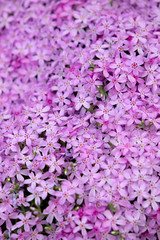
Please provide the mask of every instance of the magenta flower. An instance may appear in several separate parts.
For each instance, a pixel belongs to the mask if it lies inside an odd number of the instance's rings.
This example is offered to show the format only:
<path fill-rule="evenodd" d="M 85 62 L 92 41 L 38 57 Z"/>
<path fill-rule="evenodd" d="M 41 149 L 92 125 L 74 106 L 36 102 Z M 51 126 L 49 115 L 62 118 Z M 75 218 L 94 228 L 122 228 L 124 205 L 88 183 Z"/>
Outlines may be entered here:
<path fill-rule="evenodd" d="M 114 86 L 116 90 L 119 91 L 121 90 L 121 84 L 119 83 L 124 83 L 126 81 L 125 78 L 119 78 L 118 75 L 113 75 L 115 76 L 111 76 L 107 79 L 111 82 L 107 85 L 107 90 L 109 90 L 113 88 Z"/>
<path fill-rule="evenodd" d="M 131 73 L 131 72 L 136 76 L 143 71 L 143 68 L 141 66 L 143 63 L 143 57 L 141 56 L 136 56 L 133 54 L 132 54 L 129 56 L 128 57 L 129 60 L 126 60 L 126 64 L 128 67 L 128 72 Z"/>

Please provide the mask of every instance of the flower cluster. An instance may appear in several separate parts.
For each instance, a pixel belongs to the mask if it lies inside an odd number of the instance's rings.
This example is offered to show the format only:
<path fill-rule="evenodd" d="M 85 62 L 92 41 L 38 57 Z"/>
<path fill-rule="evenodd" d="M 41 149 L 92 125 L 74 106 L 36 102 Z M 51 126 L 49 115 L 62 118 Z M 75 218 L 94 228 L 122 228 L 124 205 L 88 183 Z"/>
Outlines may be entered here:
<path fill-rule="evenodd" d="M 49 240 L 137 240 L 153 240 L 160 239 L 160 67 L 160 32 L 159 3 L 155 0 L 143 0 L 139 1 L 131 0 L 39 0 L 0 0 L 0 7 L 0 239 Z"/>

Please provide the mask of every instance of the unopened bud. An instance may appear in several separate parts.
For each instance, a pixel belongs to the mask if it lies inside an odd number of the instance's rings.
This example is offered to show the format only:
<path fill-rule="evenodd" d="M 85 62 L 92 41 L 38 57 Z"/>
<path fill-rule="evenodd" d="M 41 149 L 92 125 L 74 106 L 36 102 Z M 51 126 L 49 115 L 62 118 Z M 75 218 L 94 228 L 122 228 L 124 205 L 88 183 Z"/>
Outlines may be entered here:
<path fill-rule="evenodd" d="M 80 207 L 78 206 L 77 206 L 73 209 L 76 211 L 78 211 Z"/>
<path fill-rule="evenodd" d="M 54 227 L 47 225 L 49 226 L 45 226 L 45 230 L 51 231 L 53 228 Z"/>
<path fill-rule="evenodd" d="M 64 170 L 64 174 L 67 175 L 68 171 L 68 169 L 66 167 Z"/>
<path fill-rule="evenodd" d="M 111 231 L 111 234 L 114 235 L 119 235 L 119 231 Z"/>
<path fill-rule="evenodd" d="M 60 185 L 57 189 L 59 191 L 61 191 L 62 190 Z"/>

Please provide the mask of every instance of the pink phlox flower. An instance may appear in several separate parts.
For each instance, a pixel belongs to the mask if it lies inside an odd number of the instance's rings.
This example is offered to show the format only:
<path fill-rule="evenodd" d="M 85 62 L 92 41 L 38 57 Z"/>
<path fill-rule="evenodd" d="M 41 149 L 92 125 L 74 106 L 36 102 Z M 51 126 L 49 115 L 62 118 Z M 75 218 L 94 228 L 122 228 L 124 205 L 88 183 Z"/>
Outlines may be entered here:
<path fill-rule="evenodd" d="M 106 218 L 107 219 L 103 222 L 102 227 L 108 231 L 110 231 L 112 228 L 114 231 L 118 230 L 118 226 L 121 225 L 119 226 L 124 226 L 126 223 L 125 219 L 122 215 L 121 217 L 121 211 L 116 212 L 118 213 L 113 214 L 108 210 L 107 209 L 104 213 L 104 215 Z"/>
<path fill-rule="evenodd" d="M 62 182 L 64 183 L 63 184 L 67 186 L 69 190 L 73 190 L 76 194 L 82 194 L 83 192 L 83 185 L 78 179 L 74 179 L 70 182 L 66 180 Z"/>
<path fill-rule="evenodd" d="M 132 181 L 134 182 L 139 181 L 139 182 L 143 181 L 147 181 L 145 182 L 149 181 L 150 178 L 148 174 L 148 168 L 138 168 L 134 167 L 136 168 L 132 168 Z"/>
<path fill-rule="evenodd" d="M 101 174 L 96 172 L 98 171 L 98 166 L 94 166 L 92 169 L 92 171 L 88 169 L 87 169 L 83 172 L 84 176 L 85 182 L 89 181 L 90 186 L 91 185 L 95 183 L 95 180 L 99 179 L 101 176 Z"/>
<path fill-rule="evenodd" d="M 124 181 L 116 181 L 112 188 L 114 190 L 112 191 L 117 191 L 122 197 L 126 197 L 127 195 L 127 191 L 126 187 L 128 183 L 128 181 L 126 180 L 122 180 Z"/>
<path fill-rule="evenodd" d="M 128 231 L 133 231 L 133 229 L 135 233 L 138 233 L 140 227 L 143 226 L 144 226 L 145 223 L 141 220 L 140 216 L 141 218 L 141 213 L 138 211 L 126 210 L 125 212 L 125 216 L 128 223 L 127 224 Z"/>
<path fill-rule="evenodd" d="M 74 189 L 70 189 L 70 188 L 67 184 L 63 184 L 61 188 L 61 191 L 58 191 L 54 194 L 58 197 L 60 197 L 59 202 L 60 205 L 63 205 L 66 201 L 66 200 L 71 203 L 75 202 L 74 201 L 74 196 L 73 196 L 75 192 L 75 191 Z"/>
<path fill-rule="evenodd" d="M 83 106 L 88 109 L 90 108 L 90 103 L 88 102 L 91 102 L 92 98 L 91 97 L 87 97 L 83 94 L 80 94 L 79 96 L 74 99 L 75 104 L 75 108 L 77 111 L 80 110 L 81 107 Z"/>
<path fill-rule="evenodd" d="M 25 199 L 23 191 L 20 191 L 19 194 L 17 201 L 19 205 L 30 206 L 29 203 L 26 202 L 26 197 Z"/>
<path fill-rule="evenodd" d="M 37 138 L 37 136 L 33 131 L 33 129 L 28 129 L 27 131 L 21 130 L 19 132 L 19 136 L 20 134 L 21 141 L 26 141 L 27 146 L 31 146 L 32 141 Z"/>
<path fill-rule="evenodd" d="M 29 201 L 29 202 L 33 200 L 34 199 L 35 200 L 35 204 L 40 206 L 41 200 L 40 202 L 41 193 L 39 188 L 37 187 L 31 187 L 31 186 L 27 188 L 28 192 L 32 193 L 27 197 L 27 201 Z"/>
<path fill-rule="evenodd" d="M 40 232 L 36 229 L 34 231 L 33 229 L 30 233 L 30 237 L 28 237 L 28 240 L 44 240 L 47 238 L 44 238 L 44 235 L 38 233 Z"/>
<path fill-rule="evenodd" d="M 142 77 L 143 77 L 147 76 L 147 80 L 153 80 L 156 72 L 158 71 L 156 71 L 158 67 L 158 64 L 157 63 L 153 63 L 152 65 L 146 63 L 145 66 L 146 71 L 144 71 L 143 75 L 142 73 Z"/>
<path fill-rule="evenodd" d="M 131 42 L 134 44 L 136 44 L 138 42 L 139 43 L 140 42 L 144 43 L 143 44 L 147 42 L 147 40 L 145 36 L 146 35 L 145 32 L 143 32 L 139 30 L 138 30 L 134 32 L 128 32 L 128 35 L 129 33 L 132 38 Z"/>
<path fill-rule="evenodd" d="M 50 163 L 49 162 L 50 169 L 49 167 L 49 172 L 54 172 L 55 170 L 60 174 L 62 171 L 62 165 L 64 164 L 64 160 L 65 159 L 61 158 L 57 160 L 56 159 L 54 156 L 53 157 Z"/>
<path fill-rule="evenodd" d="M 78 220 L 75 220 L 76 225 L 77 225 L 73 230 L 74 234 L 75 233 L 79 231 L 81 231 L 83 236 L 85 236 L 83 237 L 87 236 L 87 228 L 89 230 L 93 228 L 92 224 L 87 223 L 87 219 L 88 220 L 86 216 L 83 216 L 81 220 L 77 219 Z"/>
<path fill-rule="evenodd" d="M 32 184 L 30 186 L 33 188 L 37 187 L 36 186 L 36 184 L 39 184 L 41 180 L 42 176 L 42 174 L 43 173 L 39 172 L 36 174 L 35 175 L 32 171 L 30 174 L 29 172 L 29 179 L 26 179 L 24 182 L 24 184 Z"/>
<path fill-rule="evenodd" d="M 141 204 L 143 200 L 143 199 L 147 199 L 149 196 L 149 194 L 146 188 L 146 186 L 145 182 L 142 181 L 142 182 L 137 185 L 136 183 L 133 183 L 131 186 L 133 190 L 130 192 L 130 198 L 134 200 L 137 196 L 137 202 Z"/>
<path fill-rule="evenodd" d="M 40 193 L 41 191 L 41 196 L 43 200 L 46 199 L 46 198 L 48 194 L 53 195 L 55 194 L 55 191 L 53 190 L 54 182 L 53 183 L 44 181 L 43 179 L 40 183 L 40 186 L 37 187 L 37 189 Z"/>
<path fill-rule="evenodd" d="M 32 113 L 33 111 L 38 117 L 39 115 L 43 117 L 46 113 L 47 112 L 49 111 L 50 107 L 49 106 L 43 107 L 43 105 L 39 103 L 35 105 L 35 108 L 31 108 Z"/>
<path fill-rule="evenodd" d="M 160 84 L 160 74 L 155 74 L 155 76 L 153 76 L 153 78 L 148 79 L 146 83 L 148 86 L 152 86 L 153 93 L 154 91 L 156 93 L 158 91 Z"/>
<path fill-rule="evenodd" d="M 98 108 L 99 107 L 100 108 L 96 111 L 95 115 L 96 117 L 103 116 L 103 117 L 106 122 L 109 118 L 109 114 L 112 109 L 112 106 L 109 104 L 105 105 L 103 104 L 99 104 Z"/>
<path fill-rule="evenodd" d="M 49 61 L 50 60 L 49 51 L 43 48 L 40 50 L 39 48 L 36 52 L 36 55 L 32 57 L 33 62 L 34 61 L 38 61 L 40 65 L 43 65 L 44 63 L 44 61 Z"/>
<path fill-rule="evenodd" d="M 157 211 L 159 207 L 160 197 L 160 191 L 154 188 L 154 189 L 151 190 L 151 194 L 150 195 L 147 199 L 147 200 L 143 202 L 142 206 L 145 208 L 150 207 L 148 206 L 152 206 L 153 210 L 156 211 Z"/>
<path fill-rule="evenodd" d="M 116 75 L 110 76 L 108 77 L 108 81 L 111 83 L 108 83 L 107 88 L 106 86 L 107 90 L 113 89 L 112 88 L 114 87 L 116 91 L 120 92 L 119 91 L 121 90 L 122 86 L 120 83 L 124 83 L 126 81 L 125 78 L 119 78 L 119 76 L 115 74 Z"/>
<path fill-rule="evenodd" d="M 144 63 L 143 57 L 139 55 L 140 56 L 134 56 L 136 55 L 132 53 L 131 55 L 128 55 L 128 60 L 125 61 L 127 62 L 125 62 L 128 67 L 128 72 L 131 73 L 131 72 L 136 76 L 138 76 L 140 72 L 141 73 L 143 70 L 144 69 L 140 66 Z"/>
<path fill-rule="evenodd" d="M 98 40 L 97 42 L 91 45 L 91 50 L 92 48 L 91 52 L 98 52 L 102 53 L 106 50 L 103 49 L 108 48 L 109 45 L 105 43 L 104 45 L 101 40 Z"/>
<path fill-rule="evenodd" d="M 56 205 L 54 203 L 50 203 L 50 205 L 42 212 L 46 215 L 48 215 L 46 221 L 51 224 L 53 220 L 54 216 L 57 220 L 58 221 L 62 221 L 62 217 L 57 211 Z"/>
<path fill-rule="evenodd" d="M 154 125 L 156 129 L 160 129 L 160 119 L 158 116 L 157 118 L 157 113 L 155 112 L 153 112 L 147 115 L 149 115 L 149 122 L 153 123 L 153 125 Z"/>
<path fill-rule="evenodd" d="M 121 59 L 118 55 L 117 57 L 116 55 L 115 60 L 114 62 L 110 64 L 110 68 L 113 69 L 114 69 L 115 76 L 116 75 L 117 75 L 126 70 L 126 68 L 122 59 L 122 57 Z M 125 82 L 125 78 L 124 81 L 120 80 L 123 82 Z"/>
<path fill-rule="evenodd" d="M 109 35 L 107 34 L 115 28 L 113 23 L 113 19 L 109 18 L 110 19 L 102 19 L 100 23 L 100 25 L 98 29 L 98 32 L 101 33 L 103 32 L 105 35 Z"/>
<path fill-rule="evenodd" d="M 12 231 L 16 229 L 22 227 L 20 226 L 24 226 L 24 230 L 27 232 L 31 231 L 30 230 L 30 226 L 33 226 L 34 225 L 34 221 L 29 219 L 32 217 L 30 216 L 32 216 L 31 212 L 27 212 L 25 217 L 22 213 L 19 214 L 18 219 L 20 219 L 20 221 L 18 221 L 14 226 L 13 224 Z"/>
<path fill-rule="evenodd" d="M 22 229 L 18 229 L 17 232 L 18 233 L 12 233 L 11 236 L 13 239 L 21 240 L 29 236 L 29 232 L 22 232 Z"/>
<path fill-rule="evenodd" d="M 69 94 L 67 91 L 63 93 L 58 91 L 56 95 L 57 95 L 57 98 L 53 98 L 53 101 L 60 104 L 59 105 L 59 106 L 63 106 L 64 104 L 69 105 L 70 103 L 70 101 L 66 98 L 70 95 Z"/>
<path fill-rule="evenodd" d="M 120 150 L 121 149 L 123 155 L 127 155 L 130 151 L 133 152 L 137 152 L 138 151 L 137 148 L 134 147 L 132 142 L 131 142 L 129 138 L 125 137 L 126 138 L 122 138 L 121 141 L 122 141 L 120 145 L 119 146 Z"/>

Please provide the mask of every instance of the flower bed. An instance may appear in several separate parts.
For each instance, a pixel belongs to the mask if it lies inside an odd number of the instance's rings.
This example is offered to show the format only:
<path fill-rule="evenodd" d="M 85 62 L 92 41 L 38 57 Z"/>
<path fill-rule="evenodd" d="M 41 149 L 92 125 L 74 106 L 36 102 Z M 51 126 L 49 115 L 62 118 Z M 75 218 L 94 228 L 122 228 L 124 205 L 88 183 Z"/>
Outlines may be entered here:
<path fill-rule="evenodd" d="M 24 0 L 20 1 L 0 0 L 0 7 L 0 167 L 0 239 L 53 240 L 134 240 L 138 239 L 155 240 L 160 238 L 160 130 L 160 10 L 158 1 L 152 0 L 133 1 L 119 0 L 112 1 L 106 0 Z"/>

